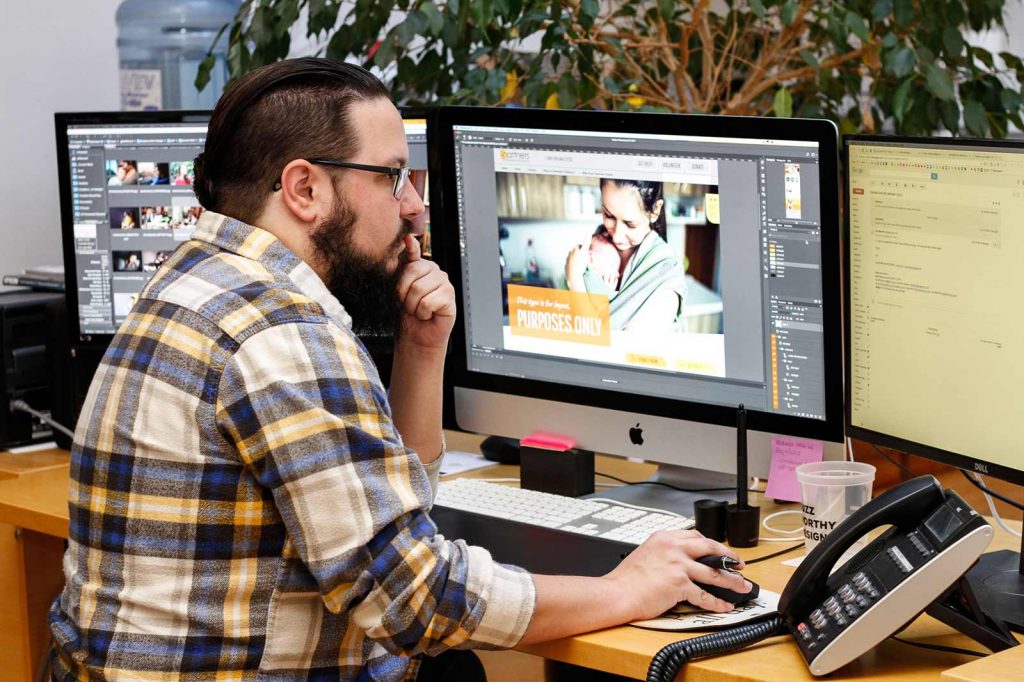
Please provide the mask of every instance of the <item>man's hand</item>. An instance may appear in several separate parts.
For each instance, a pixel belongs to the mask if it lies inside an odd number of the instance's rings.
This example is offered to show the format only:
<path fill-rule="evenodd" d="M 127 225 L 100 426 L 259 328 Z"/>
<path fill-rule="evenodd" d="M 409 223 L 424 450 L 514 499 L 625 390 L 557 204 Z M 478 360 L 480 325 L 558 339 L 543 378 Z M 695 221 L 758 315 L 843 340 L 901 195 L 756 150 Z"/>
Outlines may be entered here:
<path fill-rule="evenodd" d="M 422 259 L 419 242 L 411 235 L 405 235 L 405 241 L 408 259 L 398 283 L 398 292 L 405 313 L 400 341 L 410 343 L 422 349 L 445 349 L 456 318 L 455 291 L 446 274 L 434 262 Z"/>
<path fill-rule="evenodd" d="M 700 608 L 721 612 L 733 611 L 734 605 L 714 597 L 697 586 L 694 581 L 723 587 L 741 593 L 747 593 L 752 585 L 738 574 L 709 567 L 696 562 L 697 558 L 709 555 L 723 555 L 739 560 L 735 552 L 719 543 L 706 538 L 696 530 L 684 531 L 661 531 L 654 534 L 621 562 L 619 566 L 604 577 L 618 583 L 619 588 L 629 601 L 628 610 L 631 614 L 630 621 L 657 617 L 681 601 L 686 601 Z"/>

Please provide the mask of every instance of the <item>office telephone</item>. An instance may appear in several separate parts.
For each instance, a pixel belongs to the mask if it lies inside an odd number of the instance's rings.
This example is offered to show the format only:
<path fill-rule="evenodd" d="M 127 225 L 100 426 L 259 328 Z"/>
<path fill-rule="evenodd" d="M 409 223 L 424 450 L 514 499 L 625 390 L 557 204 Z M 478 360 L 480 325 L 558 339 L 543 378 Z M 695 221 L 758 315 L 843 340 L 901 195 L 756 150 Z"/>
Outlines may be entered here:
<path fill-rule="evenodd" d="M 922 476 L 903 483 L 874 498 L 836 527 L 830 535 L 809 553 L 783 590 L 776 615 L 761 623 L 745 625 L 668 645 L 655 656 L 648 671 L 648 680 L 673 680 L 681 665 L 689 660 L 736 651 L 772 635 L 792 634 L 812 674 L 825 675 L 853 660 L 899 630 L 925 611 L 996 652 L 1018 644 L 1004 624 L 989 619 L 979 608 L 970 587 L 962 577 L 981 554 L 993 536 L 993 528 L 952 490 L 944 490 L 933 476 Z M 832 570 L 844 553 L 868 532 L 886 525 L 891 526 L 836 570 Z"/>

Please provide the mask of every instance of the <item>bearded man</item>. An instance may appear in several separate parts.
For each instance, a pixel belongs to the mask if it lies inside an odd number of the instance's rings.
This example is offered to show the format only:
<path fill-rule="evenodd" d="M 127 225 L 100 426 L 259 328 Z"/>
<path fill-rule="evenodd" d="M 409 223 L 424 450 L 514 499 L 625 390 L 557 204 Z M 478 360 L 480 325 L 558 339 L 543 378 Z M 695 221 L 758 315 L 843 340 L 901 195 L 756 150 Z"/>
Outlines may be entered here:
<path fill-rule="evenodd" d="M 484 549 L 439 535 L 429 515 L 444 445 L 441 424 L 443 363 L 456 312 L 454 289 L 436 264 L 422 259 L 412 221 L 425 207 L 408 180 L 408 151 L 401 119 L 381 81 L 359 67 L 315 58 L 269 64 L 244 76 L 223 95 L 211 118 L 204 152 L 195 161 L 194 190 L 205 210 L 193 235 L 159 268 L 109 346 L 87 396 L 74 439 L 65 589 L 50 610 L 52 676 L 59 680 L 469 680 L 485 678 L 472 648 L 497 648 L 561 637 L 655 615 L 684 598 L 723 612 L 733 608 L 697 588 L 690 578 L 743 591 L 743 579 L 694 563 L 696 556 L 735 553 L 690 531 L 658 534 L 605 577 L 539 576 L 495 563 Z M 395 332 L 394 366 L 388 392 L 353 329 Z"/>

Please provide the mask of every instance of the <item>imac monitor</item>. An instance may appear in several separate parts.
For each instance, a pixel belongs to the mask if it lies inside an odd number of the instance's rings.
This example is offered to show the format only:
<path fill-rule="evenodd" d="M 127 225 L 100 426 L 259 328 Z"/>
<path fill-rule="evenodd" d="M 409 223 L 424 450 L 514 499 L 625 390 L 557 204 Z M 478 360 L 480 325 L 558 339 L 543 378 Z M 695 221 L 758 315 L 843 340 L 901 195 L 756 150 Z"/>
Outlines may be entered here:
<path fill-rule="evenodd" d="M 538 431 L 565 436 L 592 451 L 729 474 L 735 474 L 737 406 L 747 409 L 751 474 L 767 475 L 771 433 L 841 442 L 842 415 L 837 134 L 828 121 L 455 107 L 441 109 L 436 132 L 444 169 L 445 225 L 443 253 L 461 305 L 449 363 L 457 423 L 466 430 L 519 438 Z"/>
<path fill-rule="evenodd" d="M 202 209 L 192 190 L 193 160 L 203 149 L 210 111 L 166 111 L 56 114 L 56 125 L 66 287 L 68 302 L 71 345 L 106 347 L 142 289 L 158 267 L 180 243 L 190 238 Z M 427 109 L 402 110 L 410 152 L 411 185 L 428 198 Z M 427 212 L 419 218 L 428 231 L 423 240 L 424 252 L 430 254 L 429 199 Z M 390 339 L 364 338 L 373 351 L 390 345 Z"/>
<path fill-rule="evenodd" d="M 1024 231 L 1024 142 L 929 139 L 854 136 L 845 142 L 848 247 L 846 322 L 848 435 L 972 471 L 1024 485 L 1024 456 L 1020 444 L 1019 420 L 1024 412 L 1024 321 L 1015 313 L 1024 287 Z M 1024 571 L 1017 553 L 1004 551 L 986 554 L 969 574 L 983 607 L 1019 628 L 1024 627 Z"/>

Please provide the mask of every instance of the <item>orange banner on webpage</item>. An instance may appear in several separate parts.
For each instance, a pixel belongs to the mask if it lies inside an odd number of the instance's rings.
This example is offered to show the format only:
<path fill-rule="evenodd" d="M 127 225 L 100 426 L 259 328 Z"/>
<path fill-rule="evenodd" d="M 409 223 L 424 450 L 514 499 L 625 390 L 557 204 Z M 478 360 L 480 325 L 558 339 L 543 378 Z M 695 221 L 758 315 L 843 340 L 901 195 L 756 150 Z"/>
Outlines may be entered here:
<path fill-rule="evenodd" d="M 510 331 L 514 335 L 608 346 L 610 345 L 609 311 L 609 300 L 607 296 L 562 290 L 509 284 L 508 289 Z"/>

